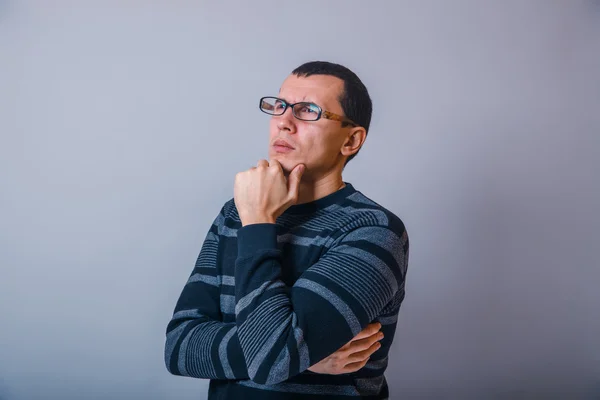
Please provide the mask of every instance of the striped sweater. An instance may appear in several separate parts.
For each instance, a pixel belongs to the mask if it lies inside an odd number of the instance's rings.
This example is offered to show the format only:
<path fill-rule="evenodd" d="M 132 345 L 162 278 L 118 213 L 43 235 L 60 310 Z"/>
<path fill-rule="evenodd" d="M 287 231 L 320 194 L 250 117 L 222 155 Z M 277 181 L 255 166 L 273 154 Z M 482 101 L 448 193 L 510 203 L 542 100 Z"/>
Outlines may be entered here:
<path fill-rule="evenodd" d="M 191 274 L 179 298 L 166 332 L 165 357 L 166 367 L 172 374 L 209 379 L 209 399 L 311 399 L 325 395 L 329 399 L 384 399 L 390 397 L 384 375 L 395 330 L 399 308 L 405 294 L 409 242 L 403 221 L 346 183 L 346 187 L 318 200 L 290 207 L 272 224 L 253 224 L 242 227 L 233 199 L 226 203 L 210 228 Z M 330 375 L 312 373 L 308 368 L 342 347 L 370 323 L 380 321 L 385 336 L 380 347 L 361 370 L 350 374 Z"/>

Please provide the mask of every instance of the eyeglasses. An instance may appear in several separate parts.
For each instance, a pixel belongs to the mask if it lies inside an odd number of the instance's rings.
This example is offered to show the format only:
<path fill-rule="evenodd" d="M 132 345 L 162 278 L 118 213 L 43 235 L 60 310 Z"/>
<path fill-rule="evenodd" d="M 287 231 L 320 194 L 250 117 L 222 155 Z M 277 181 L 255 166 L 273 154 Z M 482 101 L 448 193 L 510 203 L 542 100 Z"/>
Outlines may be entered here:
<path fill-rule="evenodd" d="M 307 121 L 316 121 L 323 117 L 330 120 L 339 121 L 355 127 L 359 125 L 346 117 L 324 110 L 319 106 L 310 102 L 300 102 L 292 104 L 287 103 L 285 100 L 275 97 L 261 97 L 259 107 L 261 111 L 267 114 L 276 116 L 283 115 L 289 106 L 292 110 L 293 116 L 300 120 Z"/>

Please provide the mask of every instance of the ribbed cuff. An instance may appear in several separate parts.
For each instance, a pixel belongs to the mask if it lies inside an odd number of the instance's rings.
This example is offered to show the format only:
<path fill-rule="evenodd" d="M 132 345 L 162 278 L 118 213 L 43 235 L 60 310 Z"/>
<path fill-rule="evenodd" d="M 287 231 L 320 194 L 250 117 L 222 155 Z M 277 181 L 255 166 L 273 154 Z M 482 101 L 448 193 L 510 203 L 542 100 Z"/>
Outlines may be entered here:
<path fill-rule="evenodd" d="M 262 250 L 278 250 L 277 237 L 277 225 L 270 223 L 261 223 L 259 224 L 249 224 L 237 230 L 238 257 L 241 258 L 251 256 Z"/>

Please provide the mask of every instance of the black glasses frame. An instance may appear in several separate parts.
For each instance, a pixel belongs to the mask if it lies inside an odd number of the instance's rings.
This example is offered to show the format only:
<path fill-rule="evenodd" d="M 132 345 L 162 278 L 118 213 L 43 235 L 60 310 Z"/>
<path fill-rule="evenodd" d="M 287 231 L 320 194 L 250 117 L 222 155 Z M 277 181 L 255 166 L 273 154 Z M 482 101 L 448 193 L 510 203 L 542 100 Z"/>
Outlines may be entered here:
<path fill-rule="evenodd" d="M 269 115 L 273 115 L 277 116 L 282 115 L 286 112 L 288 108 L 291 108 L 293 116 L 298 119 L 304 121 L 317 121 L 322 117 L 330 120 L 339 121 L 348 124 L 355 127 L 360 126 L 350 119 L 346 117 L 324 110 L 316 104 L 311 102 L 307 102 L 289 103 L 282 99 L 277 97 L 271 96 L 265 96 L 260 99 L 259 104 L 259 109 L 263 112 Z M 305 104 L 313 106 L 318 109 L 318 114 L 316 119 L 311 119 L 309 120 L 298 117 L 295 112 L 295 106 L 299 104 Z M 283 110 L 279 113 L 270 113 L 263 109 L 263 103 L 267 99 L 273 99 L 281 102 L 284 106 Z"/>

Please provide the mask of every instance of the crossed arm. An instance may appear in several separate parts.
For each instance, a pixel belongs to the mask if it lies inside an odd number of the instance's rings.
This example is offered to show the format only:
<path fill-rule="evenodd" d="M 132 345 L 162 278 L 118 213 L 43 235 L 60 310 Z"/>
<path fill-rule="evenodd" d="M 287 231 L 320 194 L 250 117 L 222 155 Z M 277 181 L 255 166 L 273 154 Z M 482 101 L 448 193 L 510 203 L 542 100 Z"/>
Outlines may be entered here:
<path fill-rule="evenodd" d="M 277 247 L 275 226 L 271 224 L 253 224 L 238 230 L 238 255 L 235 280 L 236 323 L 221 323 L 218 280 L 216 272 L 216 257 L 219 239 L 218 230 L 219 219 L 224 218 L 222 212 L 209 231 L 192 274 L 178 301 L 172 321 L 168 324 L 165 357 L 167 367 L 173 374 L 216 379 L 251 379 L 256 382 L 269 384 L 281 382 L 307 369 L 320 373 L 344 373 L 360 369 L 368 356 L 377 350 L 377 324 L 369 324 L 396 294 L 402 277 L 405 235 L 394 232 L 387 227 L 371 226 L 357 228 L 344 234 L 336 245 L 316 264 L 310 267 L 290 289 L 281 280 L 281 255 Z"/>

